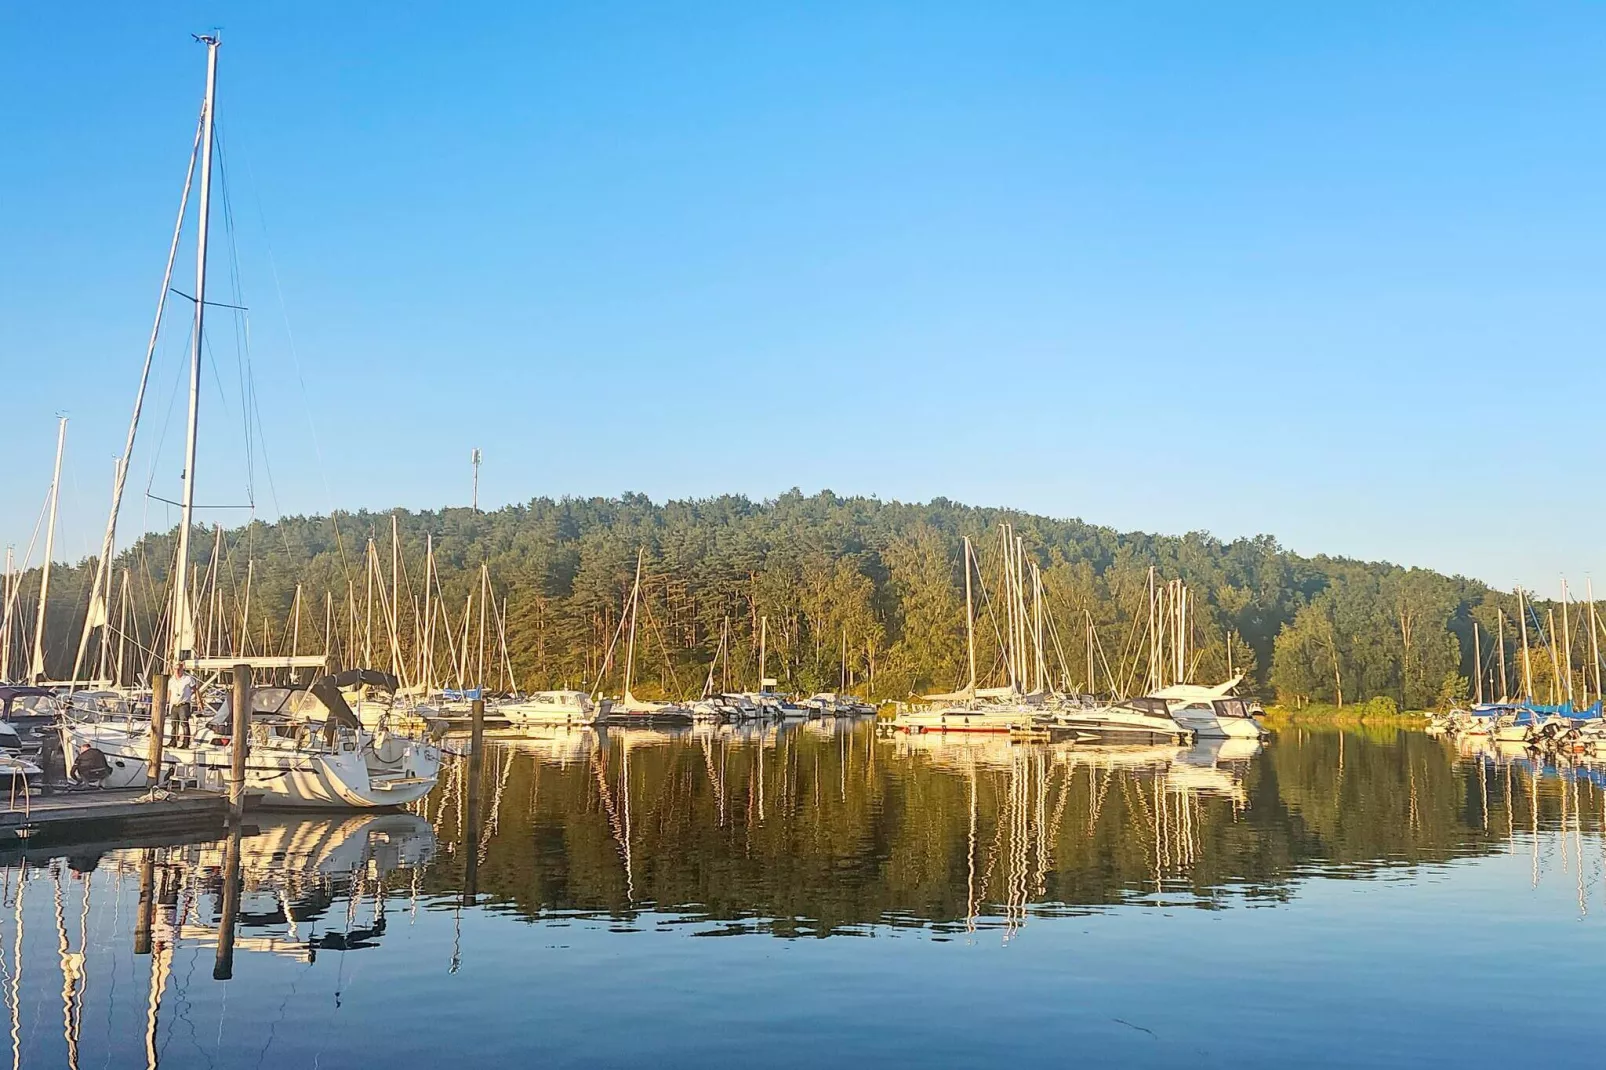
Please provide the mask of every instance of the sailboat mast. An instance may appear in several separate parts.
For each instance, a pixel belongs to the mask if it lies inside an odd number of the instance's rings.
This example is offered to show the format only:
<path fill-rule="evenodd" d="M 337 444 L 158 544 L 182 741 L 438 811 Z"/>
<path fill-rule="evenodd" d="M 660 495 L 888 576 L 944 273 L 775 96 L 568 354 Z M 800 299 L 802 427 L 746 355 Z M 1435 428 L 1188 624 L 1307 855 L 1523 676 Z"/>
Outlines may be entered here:
<path fill-rule="evenodd" d="M 631 697 L 631 686 L 633 679 L 633 665 L 636 627 L 643 557 L 642 551 L 638 550 L 638 560 L 630 603 L 630 629 L 628 641 L 624 683 L 624 697 L 628 703 Z"/>
<path fill-rule="evenodd" d="M 60 477 L 67 421 L 67 417 L 59 417 L 58 438 L 50 496 L 50 504 L 42 571 L 30 676 L 30 682 L 39 683 L 46 676 L 44 651 L 45 629 L 49 587 L 53 562 L 53 548 L 59 499 Z"/>
<path fill-rule="evenodd" d="M 1474 701 L 1481 706 L 1483 702 L 1483 672 L 1478 624 L 1475 618 L 1472 622 L 1472 630 L 1474 642 Z"/>
<path fill-rule="evenodd" d="M 427 688 L 433 688 L 433 614 L 432 593 L 434 566 L 433 543 L 432 533 L 426 533 L 426 573 L 424 579 L 424 621 L 419 653 L 419 675 L 421 683 Z"/>
<path fill-rule="evenodd" d="M 1086 645 L 1087 695 L 1096 695 L 1094 664 L 1094 633 L 1090 610 L 1084 609 L 1086 633 L 1085 640 Z"/>
<path fill-rule="evenodd" d="M 1497 638 L 1500 692 L 1499 699 L 1503 702 L 1509 700 L 1509 692 L 1507 679 L 1503 630 L 1503 611 L 1497 607 Z"/>
<path fill-rule="evenodd" d="M 1042 692 L 1048 691 L 1047 680 L 1048 675 L 1044 642 L 1043 589 L 1040 568 L 1034 561 L 1032 565 L 1033 587 L 1034 627 L 1034 646 L 1036 677 L 1036 691 Z"/>
<path fill-rule="evenodd" d="M 1159 689 L 1158 648 L 1159 637 L 1157 631 L 1155 577 L 1155 568 L 1151 565 L 1148 570 L 1148 602 L 1149 618 L 1148 627 L 1149 649 L 1149 689 L 1151 693 Z M 1090 660 L 1090 681 L 1092 677 L 1091 660 Z"/>
<path fill-rule="evenodd" d="M 972 561 L 972 547 L 967 535 L 963 540 L 965 577 L 967 646 L 968 666 L 968 681 L 966 690 L 973 698 L 977 682 L 974 635 L 973 589 L 971 571 Z"/>
<path fill-rule="evenodd" d="M 1592 580 L 1586 578 L 1586 597 L 1588 604 L 1592 672 L 1596 702 L 1600 702 L 1602 698 L 1601 671 L 1597 634 L 1597 625 L 1595 609 L 1592 592 Z"/>
<path fill-rule="evenodd" d="M 193 622 L 188 601 L 189 553 L 190 529 L 193 520 L 202 353 L 204 340 L 205 295 L 216 87 L 219 38 L 202 34 L 196 39 L 207 46 L 207 77 L 201 124 L 202 157 L 198 207 L 194 317 L 191 342 L 190 385 L 181 514 L 175 570 L 171 623 L 172 632 L 171 659 L 175 662 L 188 654 L 188 646 L 193 644 Z"/>
<path fill-rule="evenodd" d="M 12 622 L 14 553 L 12 546 L 7 546 L 5 552 L 4 581 L 4 601 L 3 616 L 0 616 L 0 680 L 9 681 L 11 677 L 12 661 Z"/>
<path fill-rule="evenodd" d="M 1519 587 L 1517 591 L 1522 654 L 1522 661 L 1524 692 L 1524 701 L 1531 702 L 1533 698 L 1533 690 L 1531 666 L 1531 658 L 1526 624 L 1527 620 L 1527 612 L 1525 602 L 1525 591 Z"/>
<path fill-rule="evenodd" d="M 120 601 L 120 613 L 114 686 L 121 686 L 124 679 L 124 671 L 126 648 L 126 640 L 131 612 L 129 596 L 130 571 L 126 566 L 122 574 Z"/>
<path fill-rule="evenodd" d="M 1563 613 L 1562 618 L 1563 658 L 1565 677 L 1565 697 L 1569 706 L 1574 702 L 1574 685 L 1572 671 L 1572 653 L 1570 637 L 1570 620 L 1571 616 L 1569 595 L 1567 583 L 1564 578 L 1561 582 Z"/>
<path fill-rule="evenodd" d="M 767 650 L 767 615 L 763 615 L 761 619 L 759 673 L 758 692 L 763 693 L 765 689 Z"/>

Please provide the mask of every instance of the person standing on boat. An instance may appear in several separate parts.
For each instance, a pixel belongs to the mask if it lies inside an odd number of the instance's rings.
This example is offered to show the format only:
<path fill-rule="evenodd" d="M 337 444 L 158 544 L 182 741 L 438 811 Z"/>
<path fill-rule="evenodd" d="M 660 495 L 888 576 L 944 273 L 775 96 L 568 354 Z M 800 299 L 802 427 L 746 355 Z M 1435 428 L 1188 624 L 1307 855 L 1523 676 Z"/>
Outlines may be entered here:
<path fill-rule="evenodd" d="M 184 662 L 179 661 L 169 684 L 170 692 L 174 697 L 170 712 L 172 727 L 170 746 L 187 747 L 191 745 L 191 721 L 198 685 L 196 678 L 188 670 Z"/>

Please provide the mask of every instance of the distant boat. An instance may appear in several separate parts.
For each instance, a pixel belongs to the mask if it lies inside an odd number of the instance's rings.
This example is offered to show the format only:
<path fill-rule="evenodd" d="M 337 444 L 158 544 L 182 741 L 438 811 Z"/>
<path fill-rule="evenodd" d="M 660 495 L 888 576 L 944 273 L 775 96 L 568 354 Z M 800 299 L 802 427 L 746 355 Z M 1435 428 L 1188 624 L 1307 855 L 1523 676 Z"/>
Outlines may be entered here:
<path fill-rule="evenodd" d="M 588 725 L 610 712 L 612 704 L 605 699 L 595 704 L 586 692 L 567 690 L 535 692 L 497 703 L 493 711 L 515 727 L 559 727 Z"/>

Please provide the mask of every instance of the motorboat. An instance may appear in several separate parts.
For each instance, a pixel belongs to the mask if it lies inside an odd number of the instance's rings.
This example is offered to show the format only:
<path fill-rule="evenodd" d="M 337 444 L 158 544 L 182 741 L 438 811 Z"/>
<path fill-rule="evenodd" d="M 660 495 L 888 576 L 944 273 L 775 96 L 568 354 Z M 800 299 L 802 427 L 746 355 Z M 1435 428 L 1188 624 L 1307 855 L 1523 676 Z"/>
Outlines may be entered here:
<path fill-rule="evenodd" d="M 1195 730 L 1182 725 L 1172 715 L 1164 698 L 1139 697 L 1112 704 L 1086 708 L 1072 705 L 1052 706 L 1045 709 L 1041 722 L 1052 727 L 1109 739 L 1185 741 L 1194 738 Z"/>
<path fill-rule="evenodd" d="M 46 688 L 22 685 L 0 686 L 0 750 L 19 752 L 25 750 L 37 752 L 40 748 L 44 737 L 53 731 L 57 716 L 59 701 L 54 691 Z"/>
<path fill-rule="evenodd" d="M 901 712 L 892 722 L 893 730 L 917 733 L 933 732 L 954 733 L 1006 733 L 1033 730 L 1042 711 L 1030 706 L 1010 703 L 977 702 L 958 705 L 937 705 Z"/>
<path fill-rule="evenodd" d="M 1247 700 L 1227 694 L 1242 680 L 1240 676 L 1212 688 L 1190 684 L 1178 684 L 1158 690 L 1151 697 L 1164 700 L 1170 715 L 1181 727 L 1192 730 L 1199 738 L 1263 738 L 1268 734 L 1255 718 Z"/>
<path fill-rule="evenodd" d="M 348 705 L 330 676 L 308 687 L 266 687 L 253 690 L 245 790 L 262 795 L 264 807 L 342 807 L 365 808 L 403 806 L 425 796 L 435 785 L 441 765 L 441 749 L 432 743 L 407 739 L 387 731 L 366 729 Z M 151 786 L 146 766 L 150 744 L 150 722 L 127 719 L 86 720 L 64 715 L 60 731 L 67 774 L 72 777 L 88 750 L 101 751 L 111 772 L 101 781 L 104 787 L 141 788 Z M 164 746 L 159 782 L 181 781 L 219 790 L 227 785 L 231 761 L 232 709 L 226 700 L 211 719 L 197 727 L 190 746 Z"/>
<path fill-rule="evenodd" d="M 600 703 L 594 702 L 586 692 L 571 690 L 555 690 L 529 693 L 496 704 L 495 712 L 516 728 L 582 726 L 591 724 L 612 707 L 605 699 Z"/>

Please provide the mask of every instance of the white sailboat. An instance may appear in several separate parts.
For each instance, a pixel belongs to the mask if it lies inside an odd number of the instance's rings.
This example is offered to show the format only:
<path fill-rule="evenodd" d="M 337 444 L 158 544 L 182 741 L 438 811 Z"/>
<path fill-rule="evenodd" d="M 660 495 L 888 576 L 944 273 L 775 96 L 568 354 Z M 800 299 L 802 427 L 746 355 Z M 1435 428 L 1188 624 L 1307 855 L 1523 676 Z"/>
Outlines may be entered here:
<path fill-rule="evenodd" d="M 343 698 L 333 679 L 326 677 L 309 688 L 259 688 L 254 695 L 245 780 L 247 793 L 261 793 L 265 806 L 376 807 L 404 805 L 421 797 L 435 785 L 442 753 L 432 744 L 365 729 Z M 190 359 L 190 388 L 181 516 L 169 616 L 168 662 L 224 668 L 236 661 L 268 668 L 305 668 L 324 663 L 320 657 L 194 659 L 195 633 L 189 595 L 189 544 L 193 521 L 207 269 L 207 251 L 219 39 L 213 35 L 196 38 L 207 46 L 206 92 L 183 202 L 187 201 L 198 152 L 200 161 L 196 273 Z M 139 787 L 176 780 L 221 789 L 230 765 L 230 722 L 226 704 L 221 715 L 198 729 L 186 746 L 166 746 L 159 769 L 148 769 L 152 728 L 149 721 L 104 716 L 72 707 L 63 716 L 60 732 L 68 774 L 74 774 L 88 751 L 99 751 L 109 768 L 106 786 Z"/>
<path fill-rule="evenodd" d="M 1010 701 L 1021 697 L 1014 668 L 1017 656 L 1007 642 L 1011 680 L 1008 688 L 978 690 L 977 683 L 974 630 L 974 600 L 971 573 L 974 555 L 969 537 L 963 539 L 965 567 L 967 650 L 969 674 L 967 685 L 958 692 L 926 696 L 928 707 L 901 712 L 891 724 L 895 731 L 919 733 L 931 732 L 954 733 L 1007 733 L 1032 729 L 1041 711 L 1037 706 L 1019 701 Z M 1016 631 L 1011 618 L 1011 635 Z"/>
<path fill-rule="evenodd" d="M 629 607 L 629 632 L 625 665 L 623 694 L 620 699 L 611 703 L 606 710 L 599 713 L 597 723 L 611 726 L 689 724 L 693 723 L 693 714 L 684 707 L 671 703 L 642 700 L 635 697 L 632 692 L 637 618 L 641 595 L 642 572 L 644 555 L 638 550 L 638 559 Z"/>

